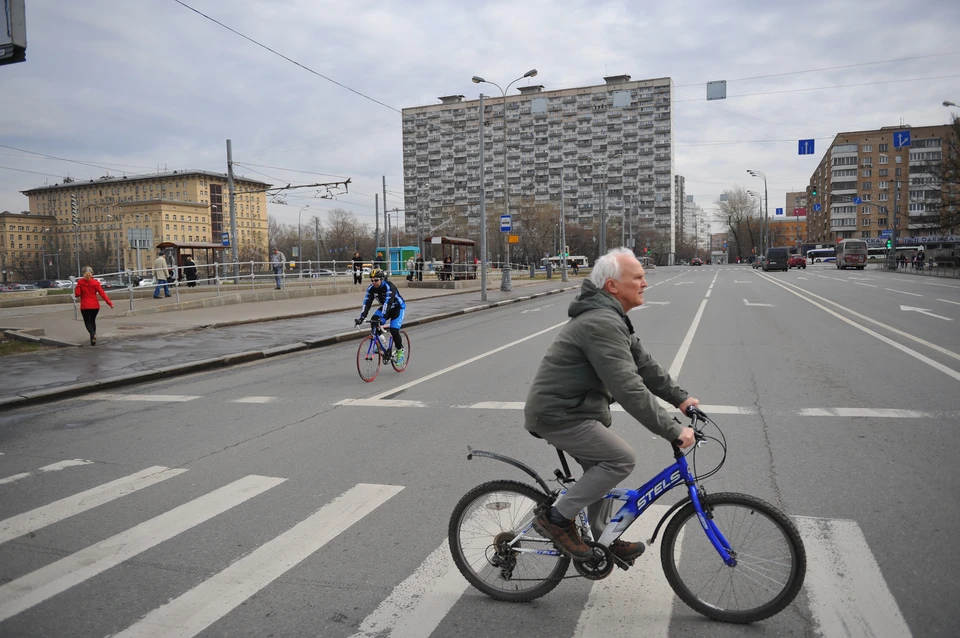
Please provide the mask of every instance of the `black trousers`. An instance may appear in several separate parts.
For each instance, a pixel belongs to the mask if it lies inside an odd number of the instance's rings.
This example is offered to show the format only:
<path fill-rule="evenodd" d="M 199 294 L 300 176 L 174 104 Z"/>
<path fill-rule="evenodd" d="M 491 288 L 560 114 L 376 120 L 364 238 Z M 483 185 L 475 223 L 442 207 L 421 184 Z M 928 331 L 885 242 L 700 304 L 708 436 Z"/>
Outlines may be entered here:
<path fill-rule="evenodd" d="M 96 318 L 99 312 L 99 308 L 95 309 L 81 309 L 81 313 L 86 329 L 91 336 L 96 336 Z"/>

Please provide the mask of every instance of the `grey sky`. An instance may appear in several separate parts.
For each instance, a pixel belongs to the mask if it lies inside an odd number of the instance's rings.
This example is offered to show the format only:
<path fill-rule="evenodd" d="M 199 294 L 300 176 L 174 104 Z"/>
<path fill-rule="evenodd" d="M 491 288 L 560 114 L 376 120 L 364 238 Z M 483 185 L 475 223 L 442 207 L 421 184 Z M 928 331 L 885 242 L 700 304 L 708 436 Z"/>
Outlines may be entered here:
<path fill-rule="evenodd" d="M 770 210 L 784 205 L 784 192 L 804 188 L 834 133 L 907 123 L 916 126 L 946 123 L 950 115 L 942 100 L 960 101 L 960 3 L 926 1 L 686 2 L 515 0 L 509 2 L 249 0 L 184 2 L 310 68 L 394 108 L 436 103 L 437 95 L 460 94 L 475 100 L 480 89 L 469 80 L 477 74 L 504 85 L 534 67 L 540 74 L 530 82 L 554 89 L 602 83 L 602 76 L 627 73 L 635 80 L 670 75 L 676 85 L 674 123 L 676 171 L 687 178 L 687 192 L 709 210 L 722 190 L 738 185 L 762 190 L 762 182 L 745 174 L 748 167 L 768 174 Z M 381 192 L 381 175 L 387 175 L 388 208 L 403 207 L 401 115 L 310 73 L 228 31 L 171 0 L 77 0 L 71 3 L 27 0 L 28 61 L 0 68 L 0 144 L 107 167 L 113 175 L 188 168 L 226 171 L 225 140 L 231 137 L 239 173 L 276 184 L 353 179 L 350 194 L 336 200 L 316 199 L 312 190 L 288 197 L 288 206 L 270 204 L 270 213 L 285 223 L 296 223 L 299 209 L 309 203 L 303 218 L 340 206 L 373 224 L 373 194 Z M 104 169 L 0 149 L 0 210 L 25 211 L 28 201 L 19 191 L 70 177 L 88 179 L 107 174 Z M 936 54 L 950 55 L 753 80 L 742 78 Z M 728 79 L 728 100 L 705 102 L 705 81 Z M 797 156 L 797 138 L 818 138 L 815 156 Z M 792 92 L 797 89 L 870 83 L 866 86 Z M 942 76 L 922 81 L 879 83 Z"/>

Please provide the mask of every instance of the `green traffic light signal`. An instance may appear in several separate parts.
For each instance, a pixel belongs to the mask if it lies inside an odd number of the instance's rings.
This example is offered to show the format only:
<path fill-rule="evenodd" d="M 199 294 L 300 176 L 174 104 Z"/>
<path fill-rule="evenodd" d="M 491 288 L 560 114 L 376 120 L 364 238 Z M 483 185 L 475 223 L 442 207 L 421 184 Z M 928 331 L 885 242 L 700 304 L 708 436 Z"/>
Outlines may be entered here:
<path fill-rule="evenodd" d="M 887 238 L 886 247 L 888 250 L 892 248 L 892 240 Z"/>
<path fill-rule="evenodd" d="M 814 198 L 815 197 L 818 195 L 818 191 L 816 187 L 815 187 L 813 188 L 812 189 L 811 194 Z"/>

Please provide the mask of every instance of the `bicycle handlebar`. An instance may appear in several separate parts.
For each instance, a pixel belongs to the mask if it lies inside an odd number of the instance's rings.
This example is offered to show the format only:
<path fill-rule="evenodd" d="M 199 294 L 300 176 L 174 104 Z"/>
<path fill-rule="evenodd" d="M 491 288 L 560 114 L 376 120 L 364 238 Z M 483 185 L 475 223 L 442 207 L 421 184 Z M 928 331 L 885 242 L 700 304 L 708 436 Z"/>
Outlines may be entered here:
<path fill-rule="evenodd" d="M 694 430 L 694 438 L 695 436 L 694 446 L 707 439 L 702 433 L 702 428 L 697 427 L 699 423 L 706 424 L 708 416 L 696 406 L 691 405 L 686 409 L 686 413 L 691 419 L 690 427 Z M 681 439 L 676 439 L 671 443 L 675 449 L 680 449 Z"/>

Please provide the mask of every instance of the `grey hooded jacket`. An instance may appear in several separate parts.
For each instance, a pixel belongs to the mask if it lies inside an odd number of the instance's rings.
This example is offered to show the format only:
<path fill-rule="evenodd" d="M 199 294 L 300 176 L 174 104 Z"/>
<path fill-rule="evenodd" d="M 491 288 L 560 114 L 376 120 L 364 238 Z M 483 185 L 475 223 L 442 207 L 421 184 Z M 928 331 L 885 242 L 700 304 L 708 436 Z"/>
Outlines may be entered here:
<path fill-rule="evenodd" d="M 579 295 L 571 304 L 568 311 L 570 319 L 547 350 L 529 390 L 524 409 L 526 429 L 533 432 L 564 428 L 589 420 L 597 420 L 609 427 L 611 423 L 610 404 L 615 400 L 633 417 L 652 432 L 670 441 L 678 439 L 683 427 L 672 419 L 657 400 L 657 396 L 676 407 L 689 396 L 643 348 L 633 331 L 633 327 L 616 298 L 585 280 Z"/>

